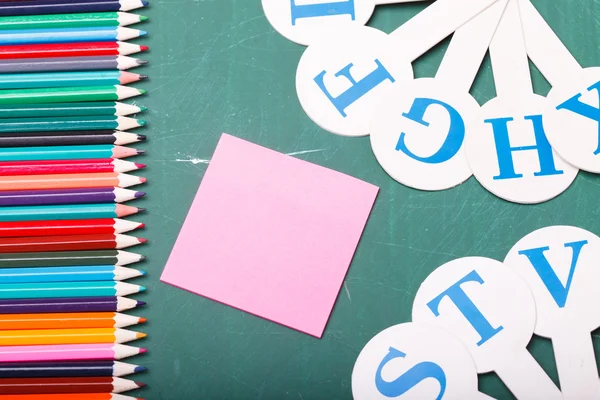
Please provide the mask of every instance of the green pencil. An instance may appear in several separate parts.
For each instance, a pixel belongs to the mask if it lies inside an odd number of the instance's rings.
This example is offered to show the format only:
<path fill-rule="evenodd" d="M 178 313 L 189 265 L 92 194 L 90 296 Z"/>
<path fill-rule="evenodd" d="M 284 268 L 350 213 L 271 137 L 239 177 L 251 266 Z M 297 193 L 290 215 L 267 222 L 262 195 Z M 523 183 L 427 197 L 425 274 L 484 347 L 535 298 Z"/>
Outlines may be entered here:
<path fill-rule="evenodd" d="M 112 86 L 90 86 L 57 88 L 35 89 L 0 90 L 0 105 L 15 104 L 23 104 L 56 103 L 84 101 L 117 101 L 147 93 L 142 89 L 138 89 L 131 87 L 116 85 Z"/>
<path fill-rule="evenodd" d="M 144 291 L 146 287 L 123 282 L 99 281 L 91 281 L 89 282 L 67 282 L 45 283 L 29 283 L 7 284 L 0 284 L 0 299 L 23 299 L 46 298 L 98 297 L 126 296 Z"/>
<path fill-rule="evenodd" d="M 0 119 L 13 118 L 30 118 L 59 117 L 82 116 L 125 116 L 138 113 L 147 110 L 147 107 L 117 102 L 81 102 L 79 103 L 66 103 L 44 104 L 8 105 L 0 106 Z"/>
<path fill-rule="evenodd" d="M 127 265 L 139 262 L 146 258 L 142 255 L 121 250 L 99 250 L 95 251 L 82 251 L 50 252 L 28 253 L 0 253 L 0 268 L 37 267 L 68 266 L 112 265 L 120 266 Z"/>
<path fill-rule="evenodd" d="M 102 71 L 64 72 L 20 73 L 0 74 L 0 88 L 5 89 L 25 89 L 48 88 L 66 87 L 97 86 L 124 85 L 140 81 L 147 78 L 147 76 L 125 71 L 112 70 Z"/>
<path fill-rule="evenodd" d="M 99 12 L 95 13 L 83 13 L 63 14 L 41 15 L 14 16 L 0 17 L 0 30 L 17 30 L 67 28 L 92 27 L 126 26 L 138 23 L 147 20 L 147 17 L 129 13 L 121 12 Z"/>
<path fill-rule="evenodd" d="M 147 123 L 143 120 L 126 117 L 102 116 L 96 117 L 66 117 L 44 118 L 6 119 L 0 120 L 0 133 L 46 132 L 55 131 L 71 131 L 102 130 L 117 130 L 122 131 L 143 126 Z"/>
<path fill-rule="evenodd" d="M 92 219 L 113 218 L 120 218 L 135 214 L 145 209 L 121 204 L 116 204 L 104 203 L 102 204 L 83 204 L 52 206 L 24 206 L 0 207 L 0 222 L 32 221 Z"/>

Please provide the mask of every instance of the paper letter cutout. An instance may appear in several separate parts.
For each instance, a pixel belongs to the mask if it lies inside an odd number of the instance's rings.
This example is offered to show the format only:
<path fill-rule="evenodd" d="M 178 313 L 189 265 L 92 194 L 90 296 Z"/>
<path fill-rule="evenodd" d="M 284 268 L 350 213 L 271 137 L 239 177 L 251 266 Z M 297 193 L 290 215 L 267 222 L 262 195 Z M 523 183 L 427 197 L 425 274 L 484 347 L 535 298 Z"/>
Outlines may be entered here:
<path fill-rule="evenodd" d="M 600 107 L 596 108 L 588 104 L 581 102 L 580 99 L 582 95 L 578 94 L 556 107 L 557 110 L 565 109 L 582 116 L 595 121 L 598 123 L 598 134 L 599 140 L 597 149 L 594 151 L 594 155 L 600 154 Z M 599 96 L 600 101 L 600 82 L 598 82 L 588 88 L 588 91 L 596 90 Z"/>
<path fill-rule="evenodd" d="M 565 306 L 576 267 L 582 248 L 589 242 L 586 240 L 564 244 L 565 247 L 571 247 L 573 251 L 572 259 L 567 282 L 564 286 L 549 263 L 543 252 L 550 250 L 549 246 L 519 251 L 518 253 L 527 257 L 548 290 L 559 307 L 562 308 Z"/>
<path fill-rule="evenodd" d="M 342 76 L 346 78 L 354 85 L 348 89 L 337 97 L 333 97 L 324 85 L 324 77 L 327 72 L 323 71 L 313 79 L 321 90 L 344 118 L 346 117 L 345 109 L 364 95 L 384 81 L 389 79 L 392 83 L 396 81 L 394 79 L 381 63 L 378 59 L 374 59 L 377 65 L 376 69 L 359 81 L 355 80 L 350 71 L 354 65 L 350 63 L 335 74 L 336 78 Z"/>
<path fill-rule="evenodd" d="M 442 400 L 446 387 L 446 377 L 442 368 L 438 365 L 432 362 L 422 362 L 411 367 L 408 371 L 401 375 L 393 381 L 389 382 L 384 380 L 381 375 L 383 369 L 388 362 L 396 358 L 404 358 L 406 354 L 390 346 L 388 353 L 379 366 L 377 370 L 375 379 L 376 386 L 380 393 L 390 398 L 397 397 L 402 395 L 424 380 L 430 378 L 436 379 L 440 385 L 440 392 L 435 400 Z"/>
<path fill-rule="evenodd" d="M 512 147 L 510 143 L 508 128 L 508 122 L 515 120 L 511 117 L 488 119 L 483 122 L 491 124 L 493 129 L 500 174 L 492 178 L 496 180 L 522 178 L 523 174 L 517 174 L 515 171 L 512 152 L 517 151 L 522 151 L 533 150 L 537 151 L 540 164 L 540 171 L 533 174 L 537 176 L 562 175 L 564 171 L 556 169 L 553 156 L 552 149 L 546 137 L 543 126 L 541 115 L 533 115 L 527 116 L 524 119 L 532 121 L 536 141 L 536 145 Z"/>
<path fill-rule="evenodd" d="M 476 344 L 480 346 L 502 330 L 502 326 L 494 328 L 468 296 L 461 287 L 462 284 L 469 282 L 476 282 L 483 285 L 483 280 L 477 272 L 474 270 L 468 274 L 434 299 L 426 304 L 435 316 L 439 316 L 439 306 L 442 299 L 447 296 L 455 305 L 471 325 L 477 332 L 482 339 Z"/>
<path fill-rule="evenodd" d="M 292 25 L 295 25 L 297 19 L 305 18 L 322 17 L 347 14 L 351 16 L 352 20 L 355 20 L 355 9 L 354 0 L 350 0 L 327 3 L 322 3 L 302 5 L 296 5 L 295 0 L 290 0 L 291 8 Z"/>
<path fill-rule="evenodd" d="M 406 134 L 402 132 L 396 146 L 396 151 L 401 151 L 410 157 L 418 161 L 431 164 L 437 164 L 445 162 L 454 157 L 461 147 L 465 136 L 465 125 L 463 119 L 456 109 L 444 102 L 438 100 L 426 98 L 416 98 L 409 112 L 401 115 L 428 128 L 429 123 L 423 119 L 425 113 L 430 106 L 435 105 L 439 105 L 447 111 L 450 119 L 450 125 L 448 134 L 445 141 L 436 153 L 428 157 L 423 157 L 416 155 L 409 150 L 405 143 L 405 138 Z"/>

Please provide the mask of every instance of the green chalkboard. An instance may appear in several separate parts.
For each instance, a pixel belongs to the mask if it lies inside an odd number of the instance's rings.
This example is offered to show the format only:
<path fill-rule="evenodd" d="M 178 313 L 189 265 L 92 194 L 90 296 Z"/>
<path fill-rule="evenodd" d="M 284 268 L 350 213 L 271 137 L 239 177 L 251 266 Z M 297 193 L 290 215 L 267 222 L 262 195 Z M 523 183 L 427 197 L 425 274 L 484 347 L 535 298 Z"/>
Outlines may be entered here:
<path fill-rule="evenodd" d="M 155 0 L 145 12 L 152 20 L 144 25 L 150 35 L 141 42 L 151 45 L 149 66 L 141 70 L 151 78 L 141 86 L 150 93 L 137 101 L 149 107 L 149 126 L 139 132 L 148 134 L 150 139 L 143 147 L 148 149 L 148 198 L 137 203 L 150 209 L 142 218 L 149 225 L 145 233 L 152 242 L 143 249 L 149 260 L 143 266 L 150 274 L 141 280 L 149 289 L 141 298 L 150 304 L 139 312 L 151 320 L 144 329 L 150 337 L 139 344 L 150 347 L 147 355 L 130 360 L 147 365 L 151 371 L 138 377 L 150 386 L 138 393 L 151 399 L 194 400 L 322 400 L 351 400 L 351 371 L 359 351 L 376 333 L 391 325 L 409 320 L 412 301 L 420 282 L 436 267 L 454 258 L 475 255 L 501 259 L 518 239 L 537 228 L 557 224 L 576 225 L 600 234 L 600 178 L 582 172 L 572 187 L 557 199 L 534 207 L 507 203 L 486 192 L 473 178 L 457 188 L 433 194 L 402 187 L 383 172 L 371 152 L 368 138 L 342 138 L 321 130 L 304 114 L 295 95 L 294 74 L 304 48 L 281 37 L 267 24 L 259 0 Z M 347 173 L 382 188 L 323 338 L 319 340 L 161 283 L 159 277 L 221 133 L 227 132 L 285 153 L 301 152 L 297 157 Z M 591 0 L 533 1 L 584 67 L 600 65 L 598 48 L 600 3 Z M 382 7 L 377 9 L 370 25 L 389 32 L 427 6 L 428 2 Z M 414 64 L 417 77 L 434 76 L 445 49 L 447 41 Z M 489 60 L 485 62 L 472 93 L 482 103 L 495 96 Z M 550 341 L 535 339 L 529 348 L 556 382 L 556 373 Z M 513 398 L 495 375 L 481 376 L 481 390 L 498 398 Z M 537 93 L 546 94 L 550 87 L 534 69 L 534 82 Z"/>

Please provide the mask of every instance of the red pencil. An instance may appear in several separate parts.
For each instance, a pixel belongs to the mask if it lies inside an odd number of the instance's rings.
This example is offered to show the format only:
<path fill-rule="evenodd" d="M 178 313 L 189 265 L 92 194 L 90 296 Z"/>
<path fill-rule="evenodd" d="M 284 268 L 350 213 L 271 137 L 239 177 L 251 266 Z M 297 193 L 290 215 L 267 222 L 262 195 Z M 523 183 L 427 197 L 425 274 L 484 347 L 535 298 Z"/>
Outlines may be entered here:
<path fill-rule="evenodd" d="M 144 164 L 136 163 L 118 159 L 85 159 L 81 160 L 61 160 L 39 161 L 20 161 L 0 162 L 0 176 L 29 175 L 64 174 L 113 172 L 124 173 L 146 168 Z"/>
<path fill-rule="evenodd" d="M 128 232 L 136 229 L 143 228 L 145 224 L 126 220 L 116 219 L 63 220 L 33 221 L 7 222 L 0 222 L 0 238 L 21 237 L 55 236 L 78 235 L 109 234 L 116 234 Z"/>
<path fill-rule="evenodd" d="M 115 234 L 96 234 L 94 235 L 49 236 L 35 237 L 0 238 L 0 253 L 21 253 L 44 252 L 67 251 L 98 250 L 122 249 L 144 243 L 148 240 L 127 235 Z"/>
<path fill-rule="evenodd" d="M 86 43 L 48 44 L 24 45 L 18 45 L 0 46 L 0 59 L 15 59 L 38 58 L 72 57 L 95 56 L 126 55 L 133 54 L 142 51 L 148 50 L 148 47 L 129 43 L 119 42 L 88 42 Z"/>

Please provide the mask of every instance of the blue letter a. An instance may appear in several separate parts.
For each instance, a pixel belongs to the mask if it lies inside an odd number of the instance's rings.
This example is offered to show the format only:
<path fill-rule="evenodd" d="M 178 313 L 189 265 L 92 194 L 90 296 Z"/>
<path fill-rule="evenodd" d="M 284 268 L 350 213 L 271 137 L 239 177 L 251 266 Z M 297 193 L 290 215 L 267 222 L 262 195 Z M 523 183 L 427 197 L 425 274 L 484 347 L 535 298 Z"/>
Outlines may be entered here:
<path fill-rule="evenodd" d="M 588 243 L 587 239 L 579 242 L 565 243 L 563 247 L 568 247 L 572 248 L 572 257 L 571 264 L 566 284 L 567 285 L 563 285 L 543 253 L 549 249 L 549 247 L 544 247 L 518 251 L 518 254 L 526 256 L 529 260 L 546 287 L 559 307 L 563 308 L 566 304 L 567 299 L 579 256 L 584 245 Z"/>
<path fill-rule="evenodd" d="M 424 380 L 430 378 L 436 379 L 440 385 L 440 390 L 436 400 L 442 400 L 446 387 L 446 377 L 444 372 L 440 366 L 431 362 L 422 362 L 414 366 L 393 381 L 389 382 L 384 380 L 381 375 L 383 367 L 390 361 L 397 358 L 404 358 L 406 354 L 390 346 L 389 351 L 380 364 L 376 372 L 375 383 L 377 388 L 381 394 L 387 397 L 397 397 L 402 395 Z"/>

